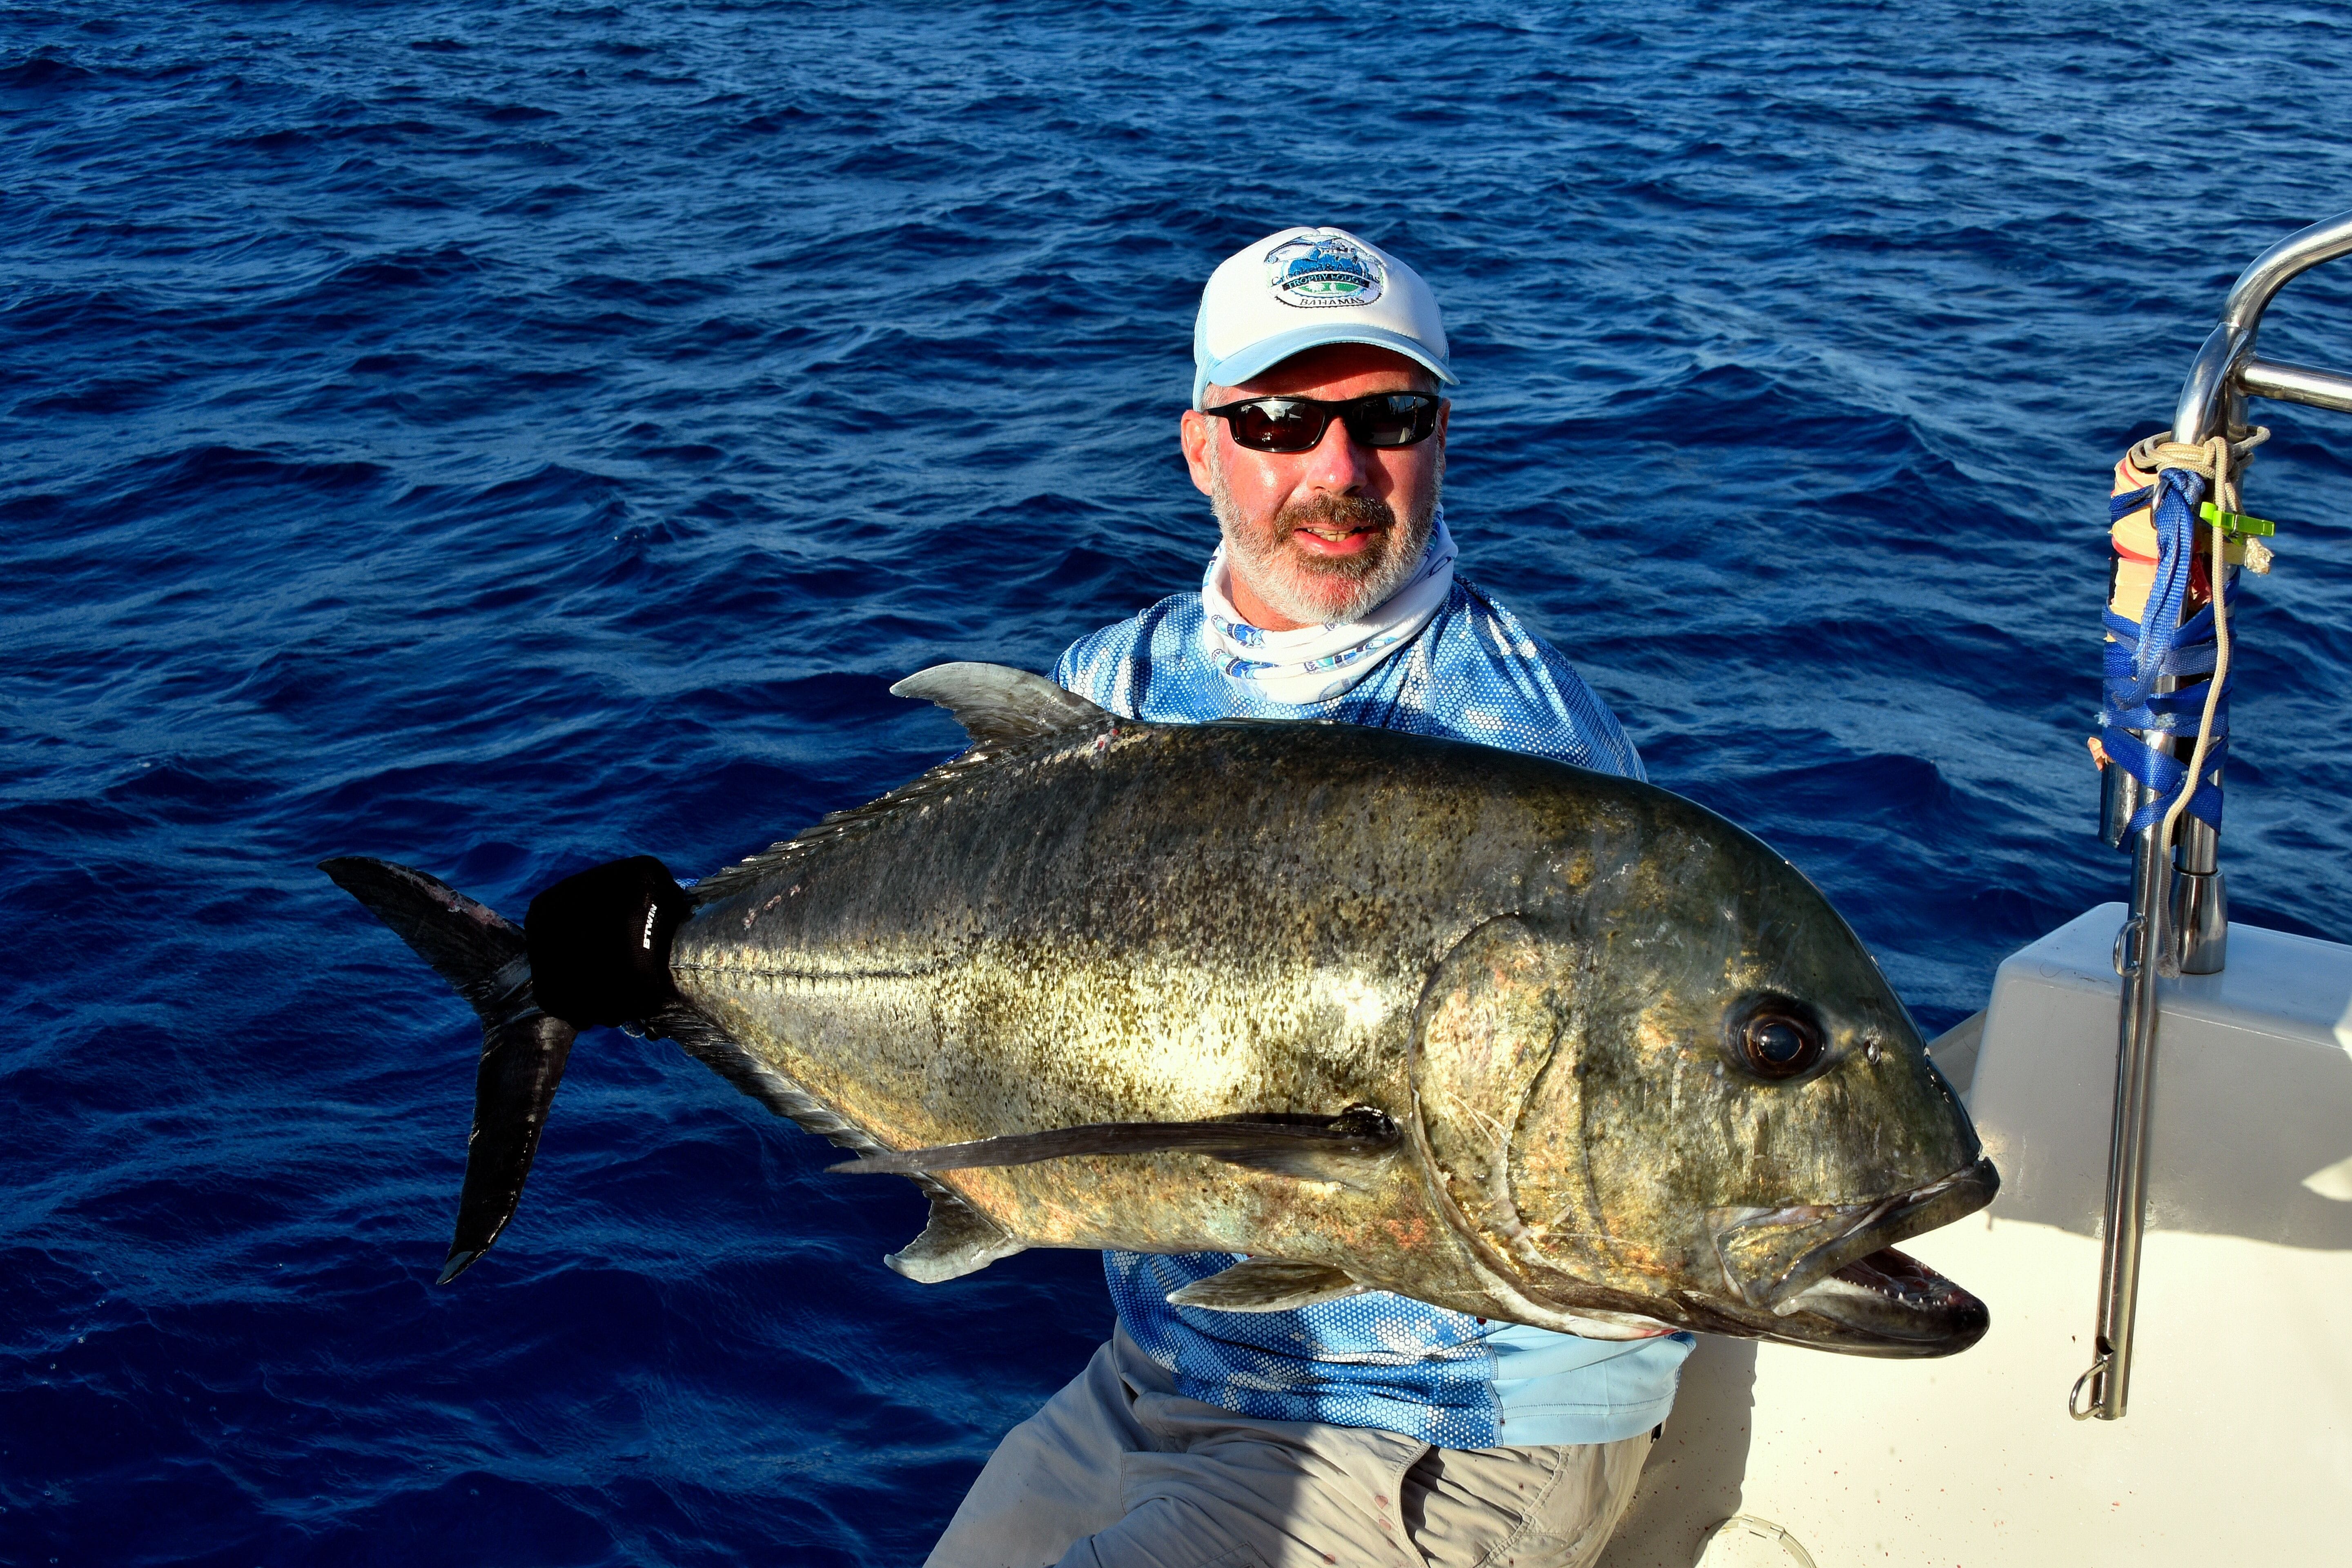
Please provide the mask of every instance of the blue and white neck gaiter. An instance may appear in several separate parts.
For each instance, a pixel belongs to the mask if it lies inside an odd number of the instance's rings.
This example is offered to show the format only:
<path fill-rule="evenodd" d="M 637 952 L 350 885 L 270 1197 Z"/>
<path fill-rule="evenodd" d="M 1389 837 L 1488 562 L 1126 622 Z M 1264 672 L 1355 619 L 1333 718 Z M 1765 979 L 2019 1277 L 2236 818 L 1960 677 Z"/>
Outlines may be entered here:
<path fill-rule="evenodd" d="M 1433 516 L 1431 535 L 1419 570 L 1402 587 L 1360 621 L 1272 632 L 1250 625 L 1234 606 L 1229 595 L 1229 562 L 1222 542 L 1209 562 L 1201 591 L 1205 610 L 1203 644 L 1211 660 L 1227 678 L 1255 689 L 1271 700 L 1298 705 L 1341 696 L 1420 633 L 1445 603 L 1453 584 L 1456 550 L 1440 509 Z"/>

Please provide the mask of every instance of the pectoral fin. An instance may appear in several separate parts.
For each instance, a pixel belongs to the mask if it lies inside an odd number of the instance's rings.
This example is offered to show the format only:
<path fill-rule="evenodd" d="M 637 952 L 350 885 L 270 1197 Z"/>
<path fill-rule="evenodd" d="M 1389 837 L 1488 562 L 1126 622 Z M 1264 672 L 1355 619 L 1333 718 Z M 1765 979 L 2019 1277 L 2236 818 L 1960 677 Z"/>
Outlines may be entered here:
<path fill-rule="evenodd" d="M 1101 1123 L 868 1156 L 827 1167 L 836 1173 L 903 1174 L 1023 1164 L 1071 1156 L 1192 1152 L 1237 1164 L 1311 1179 L 1364 1185 L 1401 1143 L 1396 1123 L 1382 1111 L 1358 1106 L 1336 1117 L 1242 1118 L 1207 1121 L 1152 1123 Z"/>
<path fill-rule="evenodd" d="M 1371 1289 L 1334 1266 L 1269 1258 L 1252 1258 L 1207 1279 L 1197 1281 L 1166 1296 L 1170 1304 L 1235 1312 L 1269 1312 L 1291 1310 L 1364 1293 Z"/>

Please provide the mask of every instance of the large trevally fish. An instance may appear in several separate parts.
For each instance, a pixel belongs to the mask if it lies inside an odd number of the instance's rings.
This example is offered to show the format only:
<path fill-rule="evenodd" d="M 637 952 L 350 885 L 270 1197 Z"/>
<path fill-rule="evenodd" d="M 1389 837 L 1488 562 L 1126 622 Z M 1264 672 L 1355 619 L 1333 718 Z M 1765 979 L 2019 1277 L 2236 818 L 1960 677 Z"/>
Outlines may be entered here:
<path fill-rule="evenodd" d="M 437 967 L 486 1020 L 474 1133 L 446 1279 L 480 1257 L 512 1214 L 576 1027 L 626 1021 L 677 1042 L 746 1092 L 862 1157 L 841 1169 L 907 1174 L 931 1194 L 929 1226 L 888 1264 L 917 1281 L 944 1281 L 1031 1246 L 1246 1254 L 1248 1260 L 1174 1297 L 1200 1308 L 1266 1311 L 1378 1289 L 1483 1317 L 1616 1339 L 1676 1327 L 1894 1357 L 1951 1353 L 1983 1334 L 1984 1305 L 1891 1245 L 1985 1206 L 1998 1184 L 1969 1121 L 1869 953 L 1809 881 L 1749 834 L 1662 788 L 1502 751 L 1359 726 L 1230 721 L 1174 727 L 1121 720 L 1034 675 L 971 663 L 929 669 L 893 689 L 950 708 L 972 739 L 957 760 L 683 890 L 648 858 L 598 868 L 541 894 L 521 929 L 419 872 L 375 859 L 334 859 L 324 868 Z"/>

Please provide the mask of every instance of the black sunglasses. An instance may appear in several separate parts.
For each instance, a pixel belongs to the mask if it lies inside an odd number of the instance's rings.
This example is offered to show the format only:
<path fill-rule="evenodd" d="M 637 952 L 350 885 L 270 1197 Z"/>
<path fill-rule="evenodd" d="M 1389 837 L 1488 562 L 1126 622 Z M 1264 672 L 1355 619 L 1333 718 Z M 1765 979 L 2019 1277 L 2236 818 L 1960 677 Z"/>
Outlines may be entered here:
<path fill-rule="evenodd" d="M 1342 420 L 1353 440 L 1374 448 L 1397 448 L 1418 444 L 1435 432 L 1441 401 L 1435 395 L 1414 392 L 1377 394 L 1338 402 L 1284 396 L 1255 397 L 1202 410 L 1205 415 L 1227 419 L 1234 440 L 1245 447 L 1270 453 L 1295 454 L 1313 450 L 1323 438 L 1334 416 Z"/>

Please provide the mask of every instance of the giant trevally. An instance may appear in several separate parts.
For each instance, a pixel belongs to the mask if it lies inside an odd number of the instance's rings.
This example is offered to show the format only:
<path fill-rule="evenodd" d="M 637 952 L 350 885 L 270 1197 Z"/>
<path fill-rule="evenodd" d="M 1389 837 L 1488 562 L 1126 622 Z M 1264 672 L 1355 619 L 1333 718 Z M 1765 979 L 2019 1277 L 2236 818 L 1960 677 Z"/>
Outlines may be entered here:
<path fill-rule="evenodd" d="M 625 1021 L 672 1039 L 769 1107 L 861 1155 L 843 1169 L 908 1175 L 931 1195 L 929 1226 L 888 1264 L 917 1281 L 944 1281 L 1031 1246 L 1245 1254 L 1246 1261 L 1172 1298 L 1201 1308 L 1264 1311 L 1379 1289 L 1479 1316 L 1614 1339 L 1682 1328 L 1894 1357 L 1948 1354 L 1988 1326 L 1983 1303 L 1892 1246 L 1986 1205 L 1998 1184 L 1969 1120 L 1872 957 L 1817 889 L 1775 852 L 1722 818 L 1659 787 L 1499 750 L 1355 725 L 1238 721 L 1170 726 L 1119 719 L 1032 674 L 971 663 L 930 668 L 892 689 L 950 708 L 971 737 L 968 751 L 892 793 L 682 889 L 648 857 L 595 868 L 541 893 L 520 928 L 416 870 L 355 857 L 324 868 L 454 983 L 485 1020 L 474 1133 L 446 1280 L 480 1257 L 512 1215 L 576 1029 Z"/>

